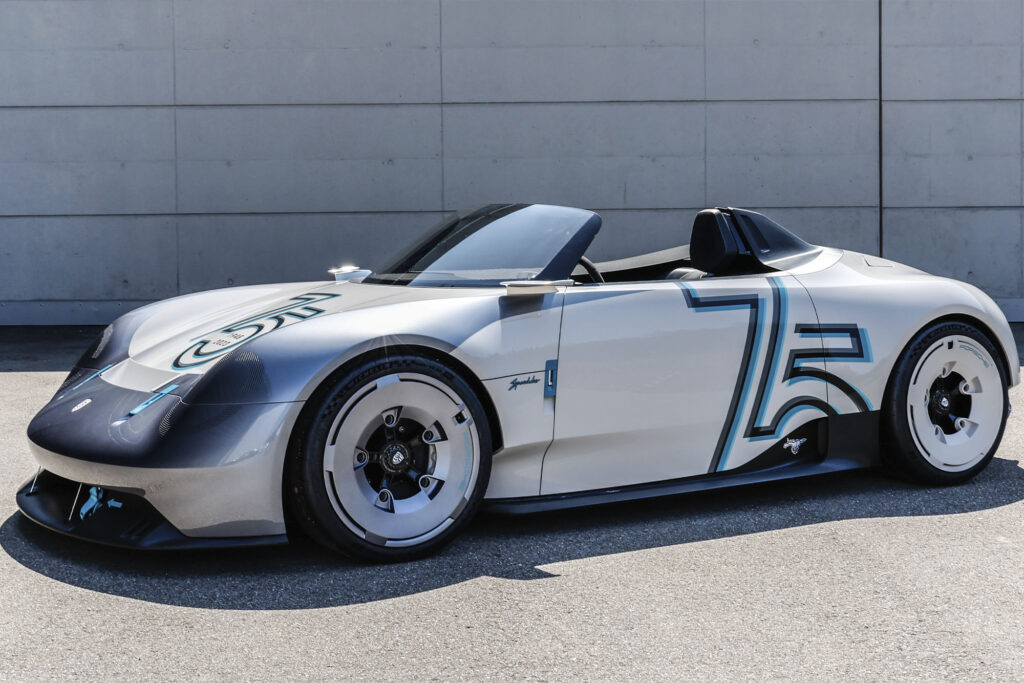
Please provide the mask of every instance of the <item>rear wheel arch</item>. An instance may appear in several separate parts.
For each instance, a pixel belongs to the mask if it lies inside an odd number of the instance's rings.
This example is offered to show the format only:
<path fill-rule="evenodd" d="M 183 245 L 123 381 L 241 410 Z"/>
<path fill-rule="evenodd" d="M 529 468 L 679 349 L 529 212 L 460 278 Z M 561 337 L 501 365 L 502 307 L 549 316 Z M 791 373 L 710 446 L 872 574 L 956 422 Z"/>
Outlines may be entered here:
<path fill-rule="evenodd" d="M 1010 368 L 1006 352 L 999 338 L 988 325 L 978 318 L 967 314 L 951 314 L 932 319 L 914 331 L 909 337 L 897 356 L 896 361 L 890 369 L 886 383 L 883 402 L 890 396 L 890 392 L 894 378 L 899 368 L 899 361 L 907 352 L 922 333 L 936 326 L 947 323 L 961 323 L 977 328 L 987 339 L 998 352 L 997 359 L 1001 364 L 1004 373 L 1009 379 L 1010 373 Z"/>
<path fill-rule="evenodd" d="M 991 327 L 978 318 L 967 314 L 954 314 L 941 317 L 929 323 L 929 326 L 941 323 L 950 322 L 958 322 L 970 325 L 982 332 L 998 352 L 998 358 L 1007 377 L 1010 377 L 1010 366 L 1006 351 L 1002 344 L 998 335 L 993 331 Z"/>
<path fill-rule="evenodd" d="M 996 451 L 1002 438 L 1009 407 L 1007 392 L 1010 376 L 1006 353 L 999 339 L 988 326 L 973 316 L 953 314 L 933 319 L 915 331 L 900 351 L 887 379 L 881 410 L 879 445 L 883 465 L 892 472 L 913 481 L 930 484 L 950 484 L 965 481 L 985 467 Z M 947 387 L 934 388 L 944 399 L 945 411 L 926 420 L 924 414 L 910 408 L 908 391 L 917 381 L 914 368 L 923 368 L 936 341 L 960 335 L 979 340 L 996 366 L 996 378 L 1002 385 L 1002 414 L 990 413 L 990 424 L 998 426 L 986 453 L 976 462 L 966 459 L 961 467 L 954 453 L 951 460 L 943 458 L 952 454 L 946 448 L 964 448 L 965 441 L 959 436 L 961 425 L 946 430 L 945 413 L 956 415 L 952 408 L 957 392 Z M 936 443 L 924 447 L 933 424 L 937 435 L 941 426 L 946 435 Z M 958 364 L 936 376 L 944 378 L 947 371 L 953 381 L 957 379 L 961 360 L 953 360 Z M 961 389 L 960 393 L 967 393 L 976 398 L 974 392 Z M 961 408 L 971 412 L 972 402 Z M 984 431 L 977 434 L 985 442 Z M 921 419 L 928 429 L 921 429 Z M 951 436 L 961 441 L 947 441 Z M 973 359 L 968 359 L 968 370 Z M 965 425 L 974 424 L 966 419 Z M 930 405 L 926 398 L 924 406 Z M 967 415 L 977 422 L 977 418 Z"/>

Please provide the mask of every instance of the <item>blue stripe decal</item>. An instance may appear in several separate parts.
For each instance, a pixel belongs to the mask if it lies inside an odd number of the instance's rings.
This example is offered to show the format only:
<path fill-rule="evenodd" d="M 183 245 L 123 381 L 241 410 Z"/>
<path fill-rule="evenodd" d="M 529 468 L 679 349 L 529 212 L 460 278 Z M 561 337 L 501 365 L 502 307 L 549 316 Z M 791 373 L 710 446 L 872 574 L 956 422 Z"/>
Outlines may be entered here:
<path fill-rule="evenodd" d="M 723 455 L 718 464 L 718 471 L 726 469 L 741 417 L 744 412 L 746 403 L 754 373 L 752 371 L 757 360 L 753 363 L 748 363 L 741 396 L 735 416 L 732 422 Z M 757 306 L 757 322 L 755 338 L 751 358 L 756 359 L 760 357 L 760 349 L 762 342 L 762 332 L 763 306 Z"/>
<path fill-rule="evenodd" d="M 178 384 L 172 384 L 164 388 L 128 412 L 128 417 L 135 416 L 150 406 L 155 403 L 175 389 L 178 388 Z"/>
<path fill-rule="evenodd" d="M 757 409 L 752 412 L 743 437 L 751 441 L 761 441 L 775 439 L 785 432 L 785 426 L 794 414 L 802 410 L 815 410 L 826 415 L 835 413 L 827 403 L 814 396 L 805 396 L 792 399 L 780 408 L 768 424 L 764 424 L 765 415 L 777 377 L 779 362 L 785 342 L 785 332 L 787 325 L 789 304 L 787 287 L 780 277 L 772 277 L 767 280 L 772 289 L 773 306 L 770 330 L 770 358 L 763 370 L 755 401 Z"/>
<path fill-rule="evenodd" d="M 782 378 L 777 380 L 788 325 L 789 297 L 786 284 L 781 277 L 767 277 L 771 290 L 771 323 L 765 324 L 765 298 L 756 292 L 707 296 L 701 296 L 697 288 L 687 282 L 677 282 L 685 297 L 687 305 L 696 313 L 729 310 L 749 310 L 747 338 L 731 403 L 708 472 L 712 473 L 726 469 L 754 380 L 754 371 L 761 356 L 761 347 L 767 337 L 767 351 L 747 425 L 741 437 L 752 442 L 780 438 L 792 418 L 803 410 L 815 410 L 827 416 L 837 415 L 838 411 L 824 399 L 811 395 L 796 396 L 780 407 L 769 422 L 764 422 L 776 381 L 789 385 L 806 380 L 821 381 L 831 385 L 849 397 L 859 411 L 873 411 L 872 403 L 857 389 L 841 378 L 823 369 L 802 367 L 805 362 L 869 362 L 873 360 L 866 329 L 852 324 L 796 324 L 792 330 L 800 337 L 815 337 L 820 342 L 817 347 L 791 350 Z M 849 348 L 824 348 L 822 337 L 850 339 Z"/>
<path fill-rule="evenodd" d="M 792 385 L 804 381 L 819 381 L 824 382 L 827 384 L 832 383 L 829 379 L 819 376 L 802 375 L 802 376 L 791 377 L 785 380 L 786 384 Z M 872 411 L 874 410 L 872 402 L 858 389 L 852 385 L 848 385 L 851 390 L 864 402 L 867 411 Z"/>
<path fill-rule="evenodd" d="M 101 369 L 96 371 L 84 380 L 72 388 L 70 391 L 74 391 L 78 389 L 93 379 L 99 376 L 103 373 L 110 369 L 113 365 L 109 364 Z"/>
<path fill-rule="evenodd" d="M 757 403 L 758 407 L 751 426 L 762 424 L 765 412 L 770 401 L 779 360 L 784 344 L 779 341 L 780 331 L 785 330 L 788 314 L 788 294 L 785 286 L 778 277 L 768 278 L 769 283 L 773 288 L 773 292 L 776 305 L 773 314 L 773 327 L 772 331 L 773 339 L 771 346 L 773 351 L 765 378 L 762 382 L 761 394 Z"/>
<path fill-rule="evenodd" d="M 856 406 L 859 411 L 869 411 L 874 410 L 872 403 L 861 391 L 833 373 L 813 368 L 805 368 L 803 363 L 818 362 L 832 363 L 873 362 L 873 356 L 867 330 L 854 324 L 835 324 L 815 325 L 797 324 L 794 329 L 795 333 L 801 336 L 810 336 L 822 338 L 846 338 L 850 340 L 850 346 L 846 348 L 799 349 L 791 351 L 788 366 L 783 379 L 788 383 L 799 377 L 813 377 L 822 380 L 843 392 Z"/>
<path fill-rule="evenodd" d="M 733 394 L 727 416 L 715 448 L 708 472 L 712 473 L 724 469 L 728 461 L 739 420 L 744 410 L 752 376 L 761 345 L 761 325 L 764 300 L 758 293 L 730 295 L 701 296 L 693 286 L 685 282 L 677 282 L 684 295 L 687 306 L 697 313 L 726 310 L 749 310 L 746 340 Z"/>

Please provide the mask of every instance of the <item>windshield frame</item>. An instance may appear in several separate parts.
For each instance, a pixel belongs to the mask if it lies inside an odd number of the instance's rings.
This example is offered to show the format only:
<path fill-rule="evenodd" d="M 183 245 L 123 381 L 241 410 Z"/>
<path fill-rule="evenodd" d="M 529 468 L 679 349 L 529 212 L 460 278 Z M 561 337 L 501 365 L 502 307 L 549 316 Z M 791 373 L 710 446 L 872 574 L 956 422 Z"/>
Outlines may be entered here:
<path fill-rule="evenodd" d="M 500 287 L 503 281 L 516 280 L 549 281 L 567 279 L 600 229 L 601 219 L 598 214 L 587 210 L 551 205 L 520 203 L 516 204 L 493 204 L 452 214 L 444 218 L 435 228 L 388 264 L 374 271 L 361 281 L 368 284 L 376 284 L 427 287 Z M 445 279 L 441 270 L 435 273 L 436 277 L 421 277 L 430 270 L 415 267 L 426 259 L 430 259 L 426 266 L 437 262 L 456 250 L 468 239 L 483 234 L 481 231 L 489 228 L 493 231 L 501 228 L 500 219 L 528 208 L 538 210 L 544 219 L 566 223 L 566 239 L 553 238 L 551 254 L 543 254 L 542 259 L 547 262 L 520 266 L 516 264 L 508 270 L 539 270 L 531 277 L 482 278 L 460 277 L 453 273 L 451 278 Z M 454 241 L 447 249 L 431 255 L 448 240 Z"/>

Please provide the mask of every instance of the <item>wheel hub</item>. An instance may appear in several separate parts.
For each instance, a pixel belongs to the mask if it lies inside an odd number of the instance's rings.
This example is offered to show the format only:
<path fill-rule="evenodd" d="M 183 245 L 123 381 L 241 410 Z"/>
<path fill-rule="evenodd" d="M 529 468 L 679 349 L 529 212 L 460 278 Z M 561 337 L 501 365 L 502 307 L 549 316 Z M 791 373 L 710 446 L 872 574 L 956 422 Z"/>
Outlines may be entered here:
<path fill-rule="evenodd" d="M 950 399 L 947 393 L 941 390 L 937 390 L 932 393 L 931 401 L 934 405 L 934 410 L 940 414 L 948 414 L 950 407 Z"/>
<path fill-rule="evenodd" d="M 958 431 L 957 419 L 971 414 L 972 398 L 960 389 L 965 383 L 964 378 L 956 372 L 950 372 L 945 377 L 940 376 L 935 379 L 928 392 L 928 413 L 932 424 L 939 428 L 946 434 L 952 434 Z"/>
<path fill-rule="evenodd" d="M 389 413 L 380 418 L 380 422 L 361 448 L 367 453 L 366 467 L 362 470 L 367 482 L 372 490 L 379 493 L 386 489 L 395 500 L 402 500 L 414 496 L 421 491 L 420 476 L 431 473 L 431 447 L 423 438 L 432 431 L 419 421 L 401 415 L 401 407 L 397 407 L 396 414 Z"/>
<path fill-rule="evenodd" d="M 411 463 L 411 455 L 406 445 L 401 443 L 390 443 L 384 450 L 380 459 L 381 466 L 387 471 L 392 474 L 402 474 L 408 471 Z"/>

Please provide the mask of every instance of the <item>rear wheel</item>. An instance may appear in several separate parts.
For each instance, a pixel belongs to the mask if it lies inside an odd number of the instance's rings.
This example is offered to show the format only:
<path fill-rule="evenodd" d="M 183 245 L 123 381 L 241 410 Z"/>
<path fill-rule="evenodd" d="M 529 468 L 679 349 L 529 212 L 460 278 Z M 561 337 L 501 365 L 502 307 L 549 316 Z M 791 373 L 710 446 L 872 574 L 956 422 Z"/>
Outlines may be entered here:
<path fill-rule="evenodd" d="M 474 515 L 486 488 L 490 473 L 491 437 L 481 403 L 467 382 L 440 362 L 416 356 L 401 356 L 369 362 L 336 379 L 315 399 L 308 417 L 296 436 L 289 459 L 287 495 L 294 518 L 314 539 L 346 554 L 375 561 L 396 561 L 414 558 L 433 551 L 450 541 Z"/>
<path fill-rule="evenodd" d="M 925 483 L 954 484 L 967 480 L 983 469 L 992 458 L 1002 437 L 1008 412 L 1007 374 L 996 348 L 986 335 L 972 325 L 952 322 L 937 324 L 923 331 L 910 343 L 897 363 L 887 391 L 883 423 L 883 455 L 892 468 L 907 478 Z"/>

